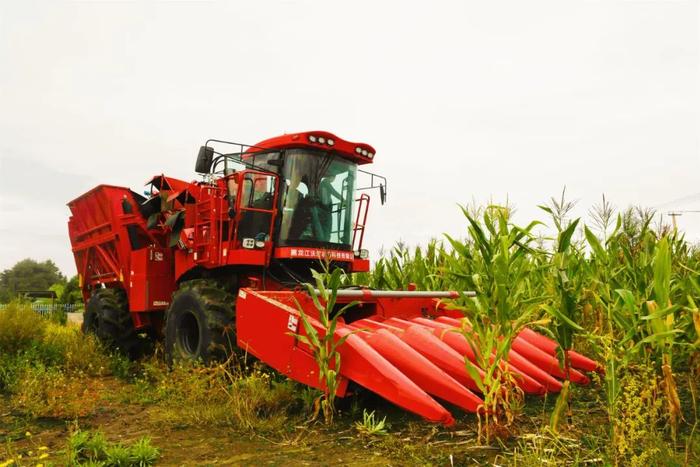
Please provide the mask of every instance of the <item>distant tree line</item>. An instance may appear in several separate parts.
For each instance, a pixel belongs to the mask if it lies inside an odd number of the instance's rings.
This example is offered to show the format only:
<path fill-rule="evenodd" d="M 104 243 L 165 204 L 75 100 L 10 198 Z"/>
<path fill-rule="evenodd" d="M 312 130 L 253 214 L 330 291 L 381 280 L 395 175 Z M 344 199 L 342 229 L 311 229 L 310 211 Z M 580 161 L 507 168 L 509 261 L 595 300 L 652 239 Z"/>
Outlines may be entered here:
<path fill-rule="evenodd" d="M 0 272 L 0 303 L 6 303 L 19 297 L 21 291 L 44 291 L 51 290 L 56 293 L 58 302 L 67 304 L 78 303 L 82 300 L 77 275 L 67 279 L 60 271 L 53 261 L 49 260 L 40 262 L 27 258 L 17 263 L 11 268 Z"/>

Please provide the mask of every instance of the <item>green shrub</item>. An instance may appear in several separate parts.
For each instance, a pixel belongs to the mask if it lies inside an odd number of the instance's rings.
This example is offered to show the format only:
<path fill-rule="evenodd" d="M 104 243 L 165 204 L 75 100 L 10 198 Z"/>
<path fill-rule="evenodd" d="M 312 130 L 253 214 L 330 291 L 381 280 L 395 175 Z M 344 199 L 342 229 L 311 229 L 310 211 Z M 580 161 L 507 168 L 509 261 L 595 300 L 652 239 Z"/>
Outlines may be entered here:
<path fill-rule="evenodd" d="M 0 352 L 12 353 L 14 354 L 30 348 L 37 343 L 43 338 L 48 322 L 31 309 L 29 305 L 12 302 L 4 310 L 0 310 Z"/>
<path fill-rule="evenodd" d="M 63 326 L 67 325 L 67 312 L 62 309 L 57 309 L 50 312 L 47 317 L 50 321 Z"/>
<path fill-rule="evenodd" d="M 20 357 L 7 353 L 0 352 L 0 391 L 12 392 L 13 388 L 16 387 L 19 377 L 26 367 L 30 366 L 30 361 L 26 357 Z"/>
<path fill-rule="evenodd" d="M 71 372 L 81 372 L 91 376 L 106 375 L 112 368 L 110 357 L 106 354 L 104 349 L 94 336 L 83 334 L 78 328 L 62 326 L 54 323 L 48 323 L 43 337 L 37 346 L 44 362 L 48 365 L 57 366 Z"/>

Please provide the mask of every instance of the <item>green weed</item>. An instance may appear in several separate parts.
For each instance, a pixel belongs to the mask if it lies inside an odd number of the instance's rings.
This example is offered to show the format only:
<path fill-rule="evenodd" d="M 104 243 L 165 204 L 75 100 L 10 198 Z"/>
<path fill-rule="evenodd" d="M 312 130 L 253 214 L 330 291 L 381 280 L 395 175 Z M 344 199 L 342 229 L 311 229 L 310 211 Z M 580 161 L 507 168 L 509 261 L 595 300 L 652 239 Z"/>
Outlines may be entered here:
<path fill-rule="evenodd" d="M 160 450 L 151 444 L 150 438 L 146 437 L 143 437 L 133 444 L 129 450 L 130 452 L 130 466 L 146 467 L 154 464 L 160 456 Z"/>
<path fill-rule="evenodd" d="M 77 465 L 81 466 L 96 465 L 107 467 L 117 467 L 132 466 L 147 467 L 155 464 L 160 456 L 160 450 L 152 445 L 149 437 L 140 438 L 132 444 L 110 443 L 101 431 L 92 432 L 78 429 L 74 430 L 69 437 L 67 444 L 67 460 L 70 465 Z"/>
<path fill-rule="evenodd" d="M 386 417 L 380 419 L 375 417 L 375 411 L 368 412 L 365 408 L 363 412 L 363 418 L 362 422 L 355 422 L 355 427 L 359 434 L 365 436 L 383 436 L 387 435 L 387 428 Z"/>

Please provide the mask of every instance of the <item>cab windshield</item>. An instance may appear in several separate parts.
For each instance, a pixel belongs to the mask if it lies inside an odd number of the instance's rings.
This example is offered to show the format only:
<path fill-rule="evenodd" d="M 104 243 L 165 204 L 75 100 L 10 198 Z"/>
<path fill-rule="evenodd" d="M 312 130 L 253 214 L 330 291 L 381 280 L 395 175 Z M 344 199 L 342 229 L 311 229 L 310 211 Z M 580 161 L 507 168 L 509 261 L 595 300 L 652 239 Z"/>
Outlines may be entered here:
<path fill-rule="evenodd" d="M 356 164 L 329 153 L 299 149 L 286 150 L 282 175 L 285 180 L 282 217 L 279 241 L 281 245 L 319 247 L 331 246 L 335 248 L 347 249 L 351 248 L 352 213 L 356 175 Z"/>

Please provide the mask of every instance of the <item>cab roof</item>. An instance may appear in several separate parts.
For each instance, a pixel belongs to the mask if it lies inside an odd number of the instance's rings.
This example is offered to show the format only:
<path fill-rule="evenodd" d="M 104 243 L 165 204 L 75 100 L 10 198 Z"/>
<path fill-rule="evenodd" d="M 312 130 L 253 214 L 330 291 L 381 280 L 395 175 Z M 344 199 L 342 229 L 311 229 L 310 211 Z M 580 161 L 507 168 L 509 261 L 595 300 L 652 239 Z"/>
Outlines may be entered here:
<path fill-rule="evenodd" d="M 375 151 L 373 147 L 365 143 L 357 143 L 344 140 L 329 132 L 325 131 L 309 131 L 303 132 L 287 134 L 267 139 L 247 149 L 245 154 L 252 154 L 271 149 L 305 148 L 338 152 L 343 157 L 351 160 L 360 165 L 371 163 L 375 155 Z"/>

